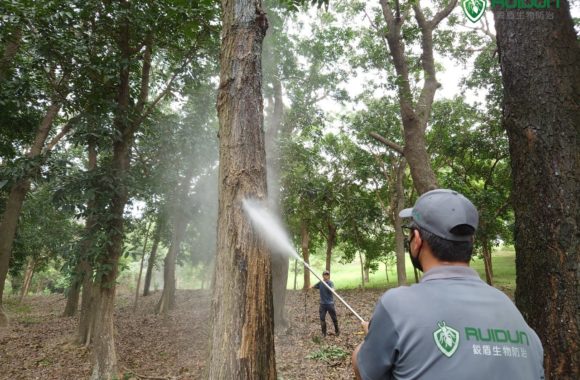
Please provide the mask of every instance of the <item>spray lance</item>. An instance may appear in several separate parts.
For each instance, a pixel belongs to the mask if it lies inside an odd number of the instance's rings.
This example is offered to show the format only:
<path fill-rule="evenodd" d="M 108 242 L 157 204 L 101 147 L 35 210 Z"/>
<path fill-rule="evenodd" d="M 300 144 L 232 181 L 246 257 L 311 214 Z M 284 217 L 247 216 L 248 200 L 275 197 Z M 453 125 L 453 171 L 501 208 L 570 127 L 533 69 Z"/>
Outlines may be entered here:
<path fill-rule="evenodd" d="M 242 203 L 244 209 L 250 218 L 254 227 L 260 231 L 264 240 L 270 247 L 272 251 L 297 259 L 334 295 L 362 322 L 366 321 L 340 296 L 329 285 L 324 282 L 308 264 L 297 254 L 281 224 L 274 215 L 268 212 L 268 210 L 261 206 L 259 201 L 245 199 Z"/>

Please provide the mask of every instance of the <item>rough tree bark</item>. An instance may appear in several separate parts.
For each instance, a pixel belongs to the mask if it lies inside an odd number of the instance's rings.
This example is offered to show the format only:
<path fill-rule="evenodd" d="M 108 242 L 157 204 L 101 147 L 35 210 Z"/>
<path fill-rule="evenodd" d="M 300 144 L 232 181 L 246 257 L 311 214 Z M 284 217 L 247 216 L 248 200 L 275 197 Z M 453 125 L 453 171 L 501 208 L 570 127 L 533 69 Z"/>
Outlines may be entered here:
<path fill-rule="evenodd" d="M 19 215 L 26 196 L 30 188 L 30 179 L 26 177 L 17 181 L 11 188 L 0 223 L 0 327 L 8 325 L 8 318 L 3 309 L 2 302 L 6 278 L 8 273 L 10 259 L 12 252 L 12 248 L 17 228 Z M 28 159 L 34 159 L 41 155 L 44 146 L 55 119 L 61 107 L 61 103 L 55 102 L 49 107 L 36 132 L 35 139 L 27 155 Z"/>
<path fill-rule="evenodd" d="M 513 206 L 515 211 L 516 285 L 516 303 L 526 319 L 539 335 L 544 345 L 546 379 L 580 379 L 579 334 L 580 316 L 578 312 L 580 296 L 579 277 L 580 248 L 579 244 L 580 178 L 580 49 L 569 9 L 569 1 L 561 0 L 559 9 L 553 1 L 548 9 L 534 10 L 499 9 L 504 15 L 507 11 L 520 13 L 524 17 L 498 18 L 498 9 L 494 9 L 497 39 L 504 90 L 503 123 L 508 133 L 513 180 Z M 528 12 L 542 13 L 542 17 L 526 18 Z"/>
<path fill-rule="evenodd" d="M 413 3 L 413 9 L 422 37 L 422 48 L 421 61 L 424 79 L 424 83 L 417 101 L 414 101 L 409 78 L 409 69 L 401 29 L 404 22 L 409 16 L 409 12 L 405 12 L 401 16 L 398 8 L 393 10 L 388 0 L 380 0 L 384 19 L 388 28 L 386 38 L 397 76 L 398 97 L 405 139 L 404 155 L 409 165 L 414 185 L 420 195 L 437 187 L 437 179 L 431 167 L 430 160 L 426 145 L 425 130 L 430 117 L 435 92 L 441 85 L 437 82 L 433 50 L 433 31 L 442 20 L 447 17 L 456 5 L 458 0 L 452 0 L 430 20 L 426 19 L 419 2 Z"/>
<path fill-rule="evenodd" d="M 267 28 L 267 20 L 259 0 L 222 0 L 222 36 L 220 58 L 221 67 L 217 106 L 220 126 L 219 131 L 220 161 L 219 170 L 219 197 L 217 239 L 217 253 L 213 285 L 211 342 L 207 378 L 214 380 L 229 379 L 276 379 L 271 267 L 270 256 L 262 241 L 253 231 L 250 223 L 242 208 L 242 200 L 249 198 L 265 200 L 267 196 L 266 181 L 266 162 L 264 140 L 261 56 L 263 39 Z"/>

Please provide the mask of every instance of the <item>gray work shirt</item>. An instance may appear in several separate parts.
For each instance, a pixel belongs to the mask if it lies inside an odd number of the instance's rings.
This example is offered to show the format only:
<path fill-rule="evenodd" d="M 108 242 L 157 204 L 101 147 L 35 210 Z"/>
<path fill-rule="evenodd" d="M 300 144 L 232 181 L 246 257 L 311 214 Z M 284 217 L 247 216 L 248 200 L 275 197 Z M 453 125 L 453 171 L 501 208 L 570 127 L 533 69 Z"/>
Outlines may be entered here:
<path fill-rule="evenodd" d="M 327 305 L 329 305 L 334 304 L 333 297 L 333 295 L 331 291 L 319 281 L 316 285 L 313 286 L 314 288 L 319 289 L 320 295 L 320 304 Z M 334 283 L 330 280 L 324 282 L 333 289 L 334 287 Z"/>
<path fill-rule="evenodd" d="M 461 380 L 525 380 L 544 379 L 542 346 L 537 334 L 529 327 L 511 300 L 502 292 L 484 283 L 473 269 L 460 266 L 440 266 L 427 271 L 419 284 L 392 289 L 382 295 L 375 309 L 369 328 L 369 332 L 357 356 L 359 370 L 363 380 L 386 379 L 408 380 L 415 379 L 444 380 L 456 379 Z"/>

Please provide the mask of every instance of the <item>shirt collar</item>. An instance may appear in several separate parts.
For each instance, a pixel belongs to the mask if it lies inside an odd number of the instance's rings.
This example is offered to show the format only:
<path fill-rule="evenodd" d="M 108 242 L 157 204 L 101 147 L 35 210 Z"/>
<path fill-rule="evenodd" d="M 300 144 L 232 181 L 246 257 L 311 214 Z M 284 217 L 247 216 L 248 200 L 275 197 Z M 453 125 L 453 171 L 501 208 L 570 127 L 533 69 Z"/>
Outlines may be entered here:
<path fill-rule="evenodd" d="M 442 265 L 431 269 L 424 274 L 420 281 L 421 283 L 427 281 L 440 279 L 461 278 L 472 279 L 476 279 L 481 280 L 478 273 L 473 269 L 469 267 L 463 266 L 448 266 Z"/>

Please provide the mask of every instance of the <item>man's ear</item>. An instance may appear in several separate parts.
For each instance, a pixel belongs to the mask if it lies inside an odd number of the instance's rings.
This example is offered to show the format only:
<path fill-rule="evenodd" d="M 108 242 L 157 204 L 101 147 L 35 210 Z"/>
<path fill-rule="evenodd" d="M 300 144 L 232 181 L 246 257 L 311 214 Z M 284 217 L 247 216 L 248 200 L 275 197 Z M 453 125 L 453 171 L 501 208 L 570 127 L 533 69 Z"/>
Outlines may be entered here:
<path fill-rule="evenodd" d="M 413 237 L 413 242 L 417 241 L 419 244 L 420 246 L 422 243 L 422 238 L 420 233 L 419 230 L 415 229 L 414 231 L 413 229 L 414 239 Z"/>

